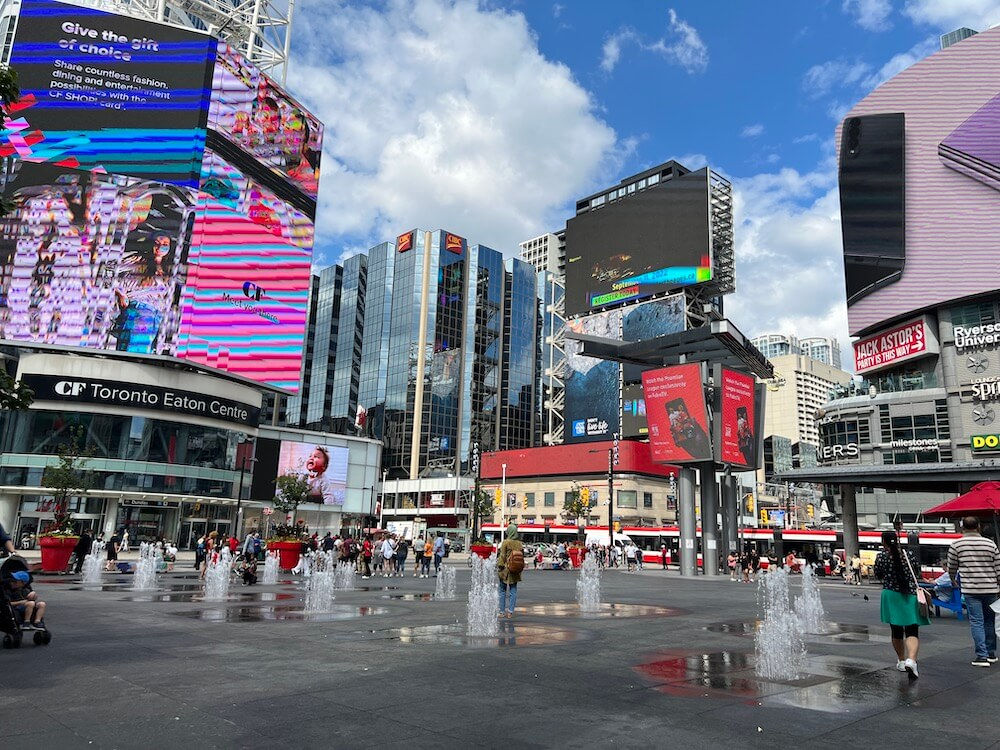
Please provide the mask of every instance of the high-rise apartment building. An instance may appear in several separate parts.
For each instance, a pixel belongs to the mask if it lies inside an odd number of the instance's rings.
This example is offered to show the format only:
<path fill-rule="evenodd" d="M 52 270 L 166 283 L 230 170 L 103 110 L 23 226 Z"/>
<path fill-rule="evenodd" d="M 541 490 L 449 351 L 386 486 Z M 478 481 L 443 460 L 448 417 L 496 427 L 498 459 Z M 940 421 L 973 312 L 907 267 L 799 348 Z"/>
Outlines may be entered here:
<path fill-rule="evenodd" d="M 520 243 L 521 259 L 533 266 L 537 272 L 551 272 L 560 280 L 565 280 L 566 260 L 565 229 L 552 233 L 547 233 Z"/>
<path fill-rule="evenodd" d="M 799 338 L 793 335 L 781 334 L 763 334 L 751 339 L 751 343 L 768 359 L 793 354 L 800 354 L 812 358 L 837 369 L 841 368 L 841 355 L 839 342 L 836 338 L 828 337 L 817 337 Z"/>
<path fill-rule="evenodd" d="M 820 445 L 816 414 L 829 399 L 831 389 L 850 381 L 852 375 L 842 370 L 801 354 L 789 354 L 770 358 L 776 374 L 775 385 L 769 390 L 765 402 L 764 436 L 777 435 L 790 439 L 792 443 L 804 442 L 816 446 Z"/>
<path fill-rule="evenodd" d="M 979 32 L 967 27 L 962 27 L 940 36 L 940 45 L 942 50 L 947 48 L 977 34 Z"/>

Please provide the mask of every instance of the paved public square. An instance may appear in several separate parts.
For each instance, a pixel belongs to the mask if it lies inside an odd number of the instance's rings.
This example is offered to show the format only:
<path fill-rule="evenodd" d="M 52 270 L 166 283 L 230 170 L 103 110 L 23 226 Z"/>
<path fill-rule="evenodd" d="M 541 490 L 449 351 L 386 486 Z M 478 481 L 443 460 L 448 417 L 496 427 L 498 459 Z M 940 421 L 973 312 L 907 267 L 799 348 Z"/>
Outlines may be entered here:
<path fill-rule="evenodd" d="M 189 567 L 165 576 L 159 593 L 134 594 L 127 590 L 132 577 L 107 574 L 103 591 L 82 590 L 75 578 L 38 576 L 37 589 L 50 604 L 51 645 L 0 652 L 0 720 L 4 746 L 20 748 L 307 747 L 361 748 L 658 746 L 701 747 L 921 747 L 931 745 L 983 748 L 1000 744 L 1000 670 L 971 668 L 969 627 L 948 614 L 924 630 L 917 682 L 895 671 L 887 629 L 879 624 L 878 588 L 822 584 L 830 633 L 810 640 L 808 675 L 793 683 L 763 683 L 753 674 L 753 620 L 757 611 L 756 587 L 719 580 L 682 580 L 677 574 L 606 572 L 602 580 L 602 601 L 626 606 L 583 617 L 575 607 L 575 572 L 526 572 L 519 594 L 519 616 L 501 626 L 501 637 L 486 642 L 464 639 L 469 570 L 458 566 L 458 598 L 453 601 L 433 600 L 434 579 L 382 578 L 356 582 L 369 590 L 338 592 L 334 610 L 316 620 L 302 619 L 302 583 L 283 575 L 278 586 L 232 587 L 233 600 L 224 604 L 199 602 L 200 588 Z"/>

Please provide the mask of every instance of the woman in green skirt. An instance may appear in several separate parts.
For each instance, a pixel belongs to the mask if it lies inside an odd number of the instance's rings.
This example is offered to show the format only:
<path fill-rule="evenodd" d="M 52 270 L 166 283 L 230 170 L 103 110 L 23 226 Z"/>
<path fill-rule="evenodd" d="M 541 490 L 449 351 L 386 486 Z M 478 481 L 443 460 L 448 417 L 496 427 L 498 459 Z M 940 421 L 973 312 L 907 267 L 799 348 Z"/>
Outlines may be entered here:
<path fill-rule="evenodd" d="M 919 676 L 916 660 L 919 648 L 919 625 L 930 625 L 927 617 L 921 615 L 916 595 L 919 566 L 910 550 L 901 550 L 896 532 L 885 530 L 882 534 L 883 549 L 877 556 L 874 567 L 875 576 L 881 580 L 884 586 L 881 596 L 881 621 L 890 625 L 892 642 L 897 658 L 896 670 L 908 673 L 912 680 Z"/>

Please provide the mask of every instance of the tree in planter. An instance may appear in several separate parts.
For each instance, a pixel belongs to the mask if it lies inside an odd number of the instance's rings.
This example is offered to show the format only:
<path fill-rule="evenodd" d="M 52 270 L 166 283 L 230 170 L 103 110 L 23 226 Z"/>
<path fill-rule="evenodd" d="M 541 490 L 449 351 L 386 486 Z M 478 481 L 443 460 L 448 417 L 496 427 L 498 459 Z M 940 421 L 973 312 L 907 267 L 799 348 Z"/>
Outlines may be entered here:
<path fill-rule="evenodd" d="M 581 520 L 585 520 L 589 514 L 590 508 L 589 492 L 585 493 L 574 483 L 572 490 L 565 497 L 563 509 L 563 513 L 566 518 L 574 520 L 579 528 Z"/>
<path fill-rule="evenodd" d="M 42 487 L 50 490 L 53 498 L 52 503 L 54 521 L 41 536 L 75 536 L 75 531 L 72 525 L 72 514 L 69 510 L 69 501 L 91 489 L 94 484 L 94 474 L 86 468 L 90 452 L 83 447 L 84 430 L 81 426 L 69 431 L 69 440 L 59 445 L 56 452 L 59 463 L 45 467 L 41 480 Z"/>
<path fill-rule="evenodd" d="M 482 534 L 482 525 L 486 519 L 492 516 L 495 510 L 494 505 L 495 502 L 494 495 L 486 490 L 480 489 L 478 494 L 474 492 L 470 499 L 471 510 L 477 527 L 477 537 L 471 541 L 472 544 L 489 544 Z"/>
<path fill-rule="evenodd" d="M 308 499 L 310 488 L 308 481 L 302 476 L 290 473 L 279 476 L 275 481 L 276 489 L 276 496 L 273 502 L 274 508 L 285 515 L 286 519 L 285 523 L 275 525 L 272 532 L 272 538 L 276 539 L 297 540 L 301 538 L 304 527 L 286 522 L 288 518 L 296 510 L 299 505 Z"/>

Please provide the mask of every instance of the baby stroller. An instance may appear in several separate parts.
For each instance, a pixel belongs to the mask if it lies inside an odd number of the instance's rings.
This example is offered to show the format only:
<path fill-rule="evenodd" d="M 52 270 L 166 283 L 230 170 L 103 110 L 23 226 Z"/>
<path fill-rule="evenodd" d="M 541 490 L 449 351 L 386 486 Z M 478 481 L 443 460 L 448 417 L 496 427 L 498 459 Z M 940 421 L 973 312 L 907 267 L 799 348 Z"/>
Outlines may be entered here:
<path fill-rule="evenodd" d="M 31 574 L 23 557 L 11 556 L 0 562 L 0 632 L 2 632 L 2 648 L 20 648 L 23 632 L 32 632 L 35 645 L 47 645 L 51 640 L 51 634 L 44 622 L 40 621 L 41 630 L 27 631 L 21 631 L 21 618 L 12 605 L 8 596 L 8 582 L 13 578 L 13 574 L 20 571 Z"/>

